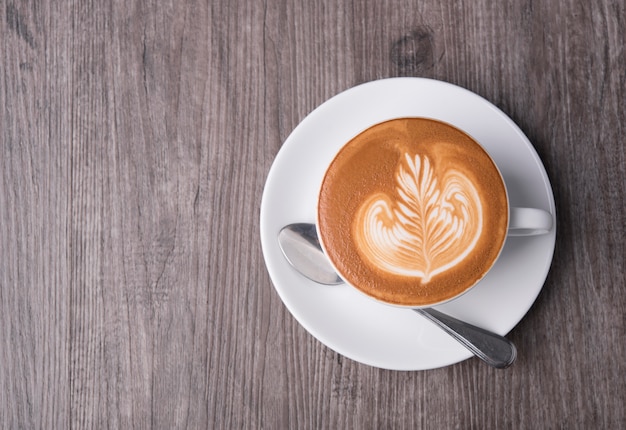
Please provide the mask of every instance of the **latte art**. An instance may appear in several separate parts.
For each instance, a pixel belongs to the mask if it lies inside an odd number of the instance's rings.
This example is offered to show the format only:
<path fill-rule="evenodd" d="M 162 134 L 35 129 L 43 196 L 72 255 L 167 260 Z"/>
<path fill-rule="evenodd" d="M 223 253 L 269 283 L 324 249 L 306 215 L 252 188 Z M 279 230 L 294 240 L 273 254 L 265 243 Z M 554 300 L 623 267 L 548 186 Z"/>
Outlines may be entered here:
<path fill-rule="evenodd" d="M 412 156 L 406 153 L 395 174 L 396 188 L 394 195 L 374 194 L 366 200 L 357 213 L 353 225 L 354 239 L 362 258 L 390 273 L 420 278 L 424 284 L 432 277 L 453 267 L 463 260 L 473 249 L 482 231 L 482 209 L 478 192 L 470 180 L 460 172 L 451 168 L 436 174 L 428 157 Z"/>
<path fill-rule="evenodd" d="M 317 211 L 317 225 L 321 246 L 336 270 L 346 282 L 369 296 L 388 303 L 406 306 L 430 306 L 444 302 L 465 292 L 486 275 L 498 256 L 506 238 L 508 223 L 508 202 L 503 180 L 495 164 L 483 148 L 466 133 L 450 125 L 428 118 L 397 118 L 377 124 L 361 132 L 345 144 L 329 164 L 320 187 Z"/>

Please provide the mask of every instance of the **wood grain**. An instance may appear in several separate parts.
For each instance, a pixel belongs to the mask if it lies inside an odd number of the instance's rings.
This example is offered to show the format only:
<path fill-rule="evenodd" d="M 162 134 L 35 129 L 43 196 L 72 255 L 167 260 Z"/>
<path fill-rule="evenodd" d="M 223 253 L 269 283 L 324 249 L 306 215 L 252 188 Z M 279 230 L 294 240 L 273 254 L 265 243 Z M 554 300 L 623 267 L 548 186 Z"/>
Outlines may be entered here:
<path fill-rule="evenodd" d="M 291 2 L 282 0 L 184 1 L 41 2 L 4 0 L 0 6 L 0 428 L 482 428 L 622 428 L 626 426 L 625 308 L 626 158 L 624 140 L 626 117 L 626 15 L 623 1 L 404 1 Z M 270 284 L 259 243 L 259 208 L 265 178 L 280 145 L 302 118 L 327 98 L 358 83 L 391 76 L 424 76 L 455 83 L 482 95 L 509 114 L 532 140 L 548 171 L 557 201 L 558 239 L 552 269 L 538 301 L 510 336 L 521 352 L 517 363 L 505 372 L 491 369 L 474 359 L 441 369 L 423 372 L 395 372 L 371 368 L 338 355 L 314 339 L 290 316 Z"/>

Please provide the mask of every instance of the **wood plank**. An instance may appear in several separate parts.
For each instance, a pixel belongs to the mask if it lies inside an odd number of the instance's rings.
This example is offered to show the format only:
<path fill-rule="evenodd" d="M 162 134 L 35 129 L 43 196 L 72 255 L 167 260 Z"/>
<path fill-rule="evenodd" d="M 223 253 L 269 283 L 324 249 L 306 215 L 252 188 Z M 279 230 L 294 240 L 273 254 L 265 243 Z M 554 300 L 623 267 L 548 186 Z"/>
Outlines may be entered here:
<path fill-rule="evenodd" d="M 55 7 L 48 5 L 3 3 L 0 12 L 0 106 L 0 388 L 0 428 L 67 428 L 70 407 L 68 386 L 70 362 L 69 343 L 71 262 L 69 257 L 70 201 L 68 188 L 71 160 L 67 145 L 71 135 L 70 112 L 59 107 L 68 107 L 71 99 L 66 63 L 69 41 L 65 27 L 67 20 Z"/>

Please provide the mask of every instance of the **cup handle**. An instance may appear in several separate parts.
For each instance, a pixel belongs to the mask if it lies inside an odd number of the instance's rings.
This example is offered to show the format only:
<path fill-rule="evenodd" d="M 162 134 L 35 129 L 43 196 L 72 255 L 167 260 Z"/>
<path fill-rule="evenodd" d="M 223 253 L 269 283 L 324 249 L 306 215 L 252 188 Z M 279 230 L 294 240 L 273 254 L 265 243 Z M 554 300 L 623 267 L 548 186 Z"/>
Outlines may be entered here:
<path fill-rule="evenodd" d="M 544 210 L 534 208 L 510 207 L 509 227 L 508 234 L 510 236 L 528 236 L 544 234 L 548 233 L 552 229 L 553 223 L 553 218 L 552 214 Z"/>

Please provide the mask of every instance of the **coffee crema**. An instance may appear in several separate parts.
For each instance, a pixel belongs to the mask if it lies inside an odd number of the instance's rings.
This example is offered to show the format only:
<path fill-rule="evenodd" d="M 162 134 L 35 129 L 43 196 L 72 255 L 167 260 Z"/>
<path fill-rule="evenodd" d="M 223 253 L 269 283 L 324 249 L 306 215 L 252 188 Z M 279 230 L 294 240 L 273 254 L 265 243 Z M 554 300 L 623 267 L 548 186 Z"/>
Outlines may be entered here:
<path fill-rule="evenodd" d="M 388 303 L 407 306 L 429 306 L 455 297 L 470 288 L 485 275 L 497 258 L 506 237 L 508 222 L 508 205 L 505 186 L 497 168 L 483 148 L 464 132 L 439 121 L 422 118 L 400 118 L 375 125 L 356 136 L 341 149 L 328 168 L 321 187 L 318 205 L 318 231 L 325 251 L 344 280 L 368 295 Z"/>

